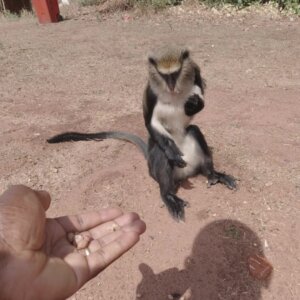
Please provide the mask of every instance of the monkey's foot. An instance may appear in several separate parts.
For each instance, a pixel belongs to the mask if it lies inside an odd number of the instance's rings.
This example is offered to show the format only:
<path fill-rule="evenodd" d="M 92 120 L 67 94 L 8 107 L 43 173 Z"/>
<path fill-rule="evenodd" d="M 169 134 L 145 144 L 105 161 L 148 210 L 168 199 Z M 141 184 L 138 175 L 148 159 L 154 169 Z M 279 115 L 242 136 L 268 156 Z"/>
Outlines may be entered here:
<path fill-rule="evenodd" d="M 215 172 L 210 176 L 208 178 L 208 187 L 210 187 L 218 183 L 221 183 L 225 185 L 230 189 L 232 190 L 237 188 L 236 180 L 233 176 L 222 173 L 216 172 Z"/>
<path fill-rule="evenodd" d="M 177 221 L 184 221 L 185 214 L 184 210 L 185 209 L 183 208 L 188 206 L 188 202 L 185 201 L 173 194 L 168 194 L 164 197 L 163 198 L 164 202 L 173 218 Z"/>

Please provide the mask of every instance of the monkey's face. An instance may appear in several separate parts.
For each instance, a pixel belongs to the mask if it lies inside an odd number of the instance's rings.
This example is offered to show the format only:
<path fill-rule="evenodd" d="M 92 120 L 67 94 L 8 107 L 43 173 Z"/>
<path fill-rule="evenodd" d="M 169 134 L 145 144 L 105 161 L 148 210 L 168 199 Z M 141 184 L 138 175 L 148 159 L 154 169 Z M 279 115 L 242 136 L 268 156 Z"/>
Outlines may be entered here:
<path fill-rule="evenodd" d="M 149 56 L 148 60 L 149 74 L 149 79 L 151 87 L 158 93 L 180 94 L 185 92 L 191 89 L 193 85 L 195 77 L 194 70 L 191 63 L 188 50 L 172 50 L 168 49 L 168 50 L 159 55 L 153 55 Z"/>

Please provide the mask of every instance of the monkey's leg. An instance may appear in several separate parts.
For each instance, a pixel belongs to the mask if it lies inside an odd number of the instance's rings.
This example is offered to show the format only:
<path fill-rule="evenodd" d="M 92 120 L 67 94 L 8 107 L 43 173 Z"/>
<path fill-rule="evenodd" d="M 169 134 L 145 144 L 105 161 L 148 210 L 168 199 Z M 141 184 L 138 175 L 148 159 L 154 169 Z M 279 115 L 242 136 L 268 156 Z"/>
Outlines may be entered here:
<path fill-rule="evenodd" d="M 184 207 L 188 204 L 186 202 L 175 195 L 177 187 L 175 181 L 174 182 L 173 168 L 166 157 L 163 151 L 159 147 L 158 145 L 154 145 L 149 152 L 148 162 L 149 170 L 151 175 L 158 183 L 160 188 L 160 192 L 162 199 L 171 215 L 176 220 L 184 220 Z"/>
<path fill-rule="evenodd" d="M 160 133 L 155 129 L 150 126 L 147 127 L 151 137 L 150 139 L 150 143 L 153 142 L 161 149 L 172 165 L 182 168 L 186 166 L 186 162 L 182 159 L 182 155 L 183 155 L 175 143 L 172 139 Z"/>
<path fill-rule="evenodd" d="M 230 175 L 216 171 L 214 168 L 212 155 L 204 136 L 200 130 L 196 125 L 191 125 L 185 130 L 187 130 L 187 134 L 192 135 L 197 141 L 203 153 L 204 157 L 204 163 L 200 168 L 200 172 L 207 177 L 208 181 L 208 187 L 209 187 L 218 183 L 221 183 L 225 185 L 230 189 L 235 189 L 236 187 L 236 181 L 234 177 Z"/>

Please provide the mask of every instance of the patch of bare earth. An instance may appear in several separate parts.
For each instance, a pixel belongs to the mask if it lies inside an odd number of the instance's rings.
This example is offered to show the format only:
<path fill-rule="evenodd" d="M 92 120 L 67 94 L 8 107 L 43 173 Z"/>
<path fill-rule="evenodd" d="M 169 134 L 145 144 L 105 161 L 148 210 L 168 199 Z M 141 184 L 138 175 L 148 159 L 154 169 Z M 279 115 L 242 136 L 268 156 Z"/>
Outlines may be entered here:
<path fill-rule="evenodd" d="M 181 10 L 177 8 L 161 14 L 140 16 L 128 12 L 105 15 L 85 9 L 69 12 L 69 20 L 41 27 L 33 17 L 14 20 L 0 19 L 0 93 L 1 141 L 0 185 L 1 193 L 9 184 L 20 183 L 50 191 L 53 199 L 49 217 L 114 206 L 138 212 L 147 223 L 148 229 L 137 246 L 75 294 L 71 299 L 141 299 L 154 300 L 177 299 L 184 294 L 185 299 L 243 299 L 247 300 L 300 299 L 299 243 L 300 133 L 300 42 L 300 20 L 268 14 L 264 16 L 254 12 L 220 14 L 209 11 Z M 141 109 L 141 99 L 147 76 L 145 58 L 149 49 L 164 43 L 189 44 L 207 82 L 206 107 L 194 121 L 202 129 L 213 149 L 216 168 L 236 176 L 239 180 L 239 191 L 233 192 L 220 185 L 207 189 L 204 177 L 192 179 L 193 189 L 180 189 L 179 195 L 191 204 L 186 210 L 186 223 L 175 223 L 162 205 L 157 184 L 149 177 L 145 160 L 134 146 L 119 141 L 85 142 L 50 145 L 45 142 L 48 137 L 65 130 L 96 131 L 114 129 L 131 131 L 146 138 Z M 257 253 L 264 254 L 274 267 L 273 274 L 267 282 L 261 282 L 250 276 L 247 267 L 248 256 Z"/>

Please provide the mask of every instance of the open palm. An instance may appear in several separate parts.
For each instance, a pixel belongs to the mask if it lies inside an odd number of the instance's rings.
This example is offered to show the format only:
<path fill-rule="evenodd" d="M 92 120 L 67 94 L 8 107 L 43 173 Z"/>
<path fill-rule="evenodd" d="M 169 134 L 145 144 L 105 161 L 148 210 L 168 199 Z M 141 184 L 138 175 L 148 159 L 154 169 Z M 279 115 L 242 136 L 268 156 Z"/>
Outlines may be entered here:
<path fill-rule="evenodd" d="M 0 262 L 1 266 L 0 275 L 0 285 L 1 293 L 5 299 L 64 299 L 73 294 L 90 279 L 95 276 L 139 241 L 139 236 L 145 231 L 145 225 L 136 213 L 129 213 L 123 214 L 121 210 L 112 208 L 73 216 L 66 216 L 53 219 L 46 219 L 45 212 L 50 204 L 50 197 L 47 192 L 35 191 L 23 186 L 14 186 L 2 195 L 0 199 Z M 76 233 L 78 248 L 69 239 Z M 79 250 L 81 243 L 85 249 Z"/>

